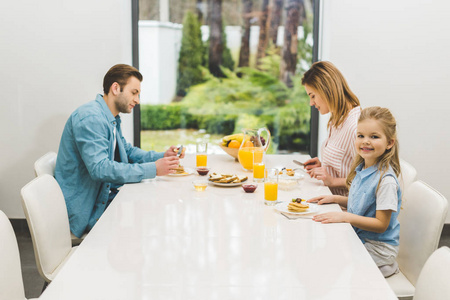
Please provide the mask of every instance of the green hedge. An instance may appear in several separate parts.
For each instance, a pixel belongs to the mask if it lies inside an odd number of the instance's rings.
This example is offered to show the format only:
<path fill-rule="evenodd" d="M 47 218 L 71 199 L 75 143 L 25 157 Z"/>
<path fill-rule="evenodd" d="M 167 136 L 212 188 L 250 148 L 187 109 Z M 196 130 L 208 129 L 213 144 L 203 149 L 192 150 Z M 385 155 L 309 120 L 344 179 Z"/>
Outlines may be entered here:
<path fill-rule="evenodd" d="M 197 129 L 204 129 L 209 133 L 214 133 L 227 135 L 233 133 L 237 117 L 236 115 L 192 114 L 188 112 L 188 108 L 176 103 L 175 104 L 163 105 L 141 105 L 141 125 L 143 130 L 166 130 L 182 128 Z"/>

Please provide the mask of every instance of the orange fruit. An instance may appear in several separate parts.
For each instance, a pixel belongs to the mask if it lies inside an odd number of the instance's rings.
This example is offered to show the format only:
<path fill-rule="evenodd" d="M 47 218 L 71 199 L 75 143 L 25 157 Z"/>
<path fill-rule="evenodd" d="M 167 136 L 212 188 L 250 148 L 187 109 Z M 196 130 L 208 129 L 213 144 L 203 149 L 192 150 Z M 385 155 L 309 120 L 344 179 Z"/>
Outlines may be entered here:
<path fill-rule="evenodd" d="M 244 147 L 253 147 L 254 146 L 252 142 L 250 141 L 246 141 L 243 146 Z"/>
<path fill-rule="evenodd" d="M 240 147 L 240 143 L 236 140 L 231 140 L 228 145 L 229 148 L 238 148 Z"/>

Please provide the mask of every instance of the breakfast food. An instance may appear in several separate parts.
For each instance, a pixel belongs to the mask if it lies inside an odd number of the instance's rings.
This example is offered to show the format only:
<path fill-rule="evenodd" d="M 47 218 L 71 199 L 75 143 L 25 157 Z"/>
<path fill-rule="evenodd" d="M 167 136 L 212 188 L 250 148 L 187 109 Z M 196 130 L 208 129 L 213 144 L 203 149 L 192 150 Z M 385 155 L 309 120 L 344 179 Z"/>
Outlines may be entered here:
<path fill-rule="evenodd" d="M 249 178 L 246 176 L 241 176 L 233 174 L 228 174 L 212 173 L 211 175 L 210 173 L 209 181 L 213 181 L 212 182 L 225 184 L 240 183 L 245 181 Z"/>
<path fill-rule="evenodd" d="M 292 169 L 284 169 L 280 171 L 279 170 L 279 175 L 295 176 L 293 175 L 295 175 L 295 171 Z"/>
<path fill-rule="evenodd" d="M 178 153 L 180 149 L 181 148 L 175 148 L 172 150 L 176 153 Z M 187 148 L 180 146 L 182 147 L 182 151 L 180 152 L 185 153 L 186 149 Z"/>
<path fill-rule="evenodd" d="M 292 199 L 292 203 L 291 201 L 288 206 L 288 210 L 294 212 L 304 212 L 308 210 L 309 209 L 309 205 L 305 204 L 302 204 L 303 199 L 299 198 L 294 198 L 296 199 Z"/>
<path fill-rule="evenodd" d="M 179 165 L 175 170 L 174 168 L 175 172 L 174 174 L 181 175 L 188 174 L 185 170 L 183 166 Z"/>
<path fill-rule="evenodd" d="M 208 174 L 209 172 L 209 168 L 205 167 L 197 167 L 197 172 L 200 176 L 204 176 Z"/>
<path fill-rule="evenodd" d="M 257 186 L 257 184 L 243 184 L 242 187 L 246 193 L 252 193 L 256 190 Z"/>

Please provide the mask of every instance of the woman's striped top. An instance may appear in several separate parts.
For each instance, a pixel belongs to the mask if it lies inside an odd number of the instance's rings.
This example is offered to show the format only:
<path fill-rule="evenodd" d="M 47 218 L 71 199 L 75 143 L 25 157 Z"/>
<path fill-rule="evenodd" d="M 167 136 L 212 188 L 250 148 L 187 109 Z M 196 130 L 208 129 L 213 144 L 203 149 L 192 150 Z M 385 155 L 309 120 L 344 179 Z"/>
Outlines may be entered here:
<path fill-rule="evenodd" d="M 355 142 L 357 129 L 357 125 L 361 112 L 360 106 L 359 106 L 352 109 L 343 123 L 338 127 L 330 126 L 328 137 L 324 142 L 321 149 L 322 157 L 322 165 L 332 177 L 341 178 L 346 178 L 350 171 L 351 165 L 356 152 L 355 151 Z M 333 194 L 344 195 L 348 195 L 348 190 L 345 188 L 330 188 Z"/>

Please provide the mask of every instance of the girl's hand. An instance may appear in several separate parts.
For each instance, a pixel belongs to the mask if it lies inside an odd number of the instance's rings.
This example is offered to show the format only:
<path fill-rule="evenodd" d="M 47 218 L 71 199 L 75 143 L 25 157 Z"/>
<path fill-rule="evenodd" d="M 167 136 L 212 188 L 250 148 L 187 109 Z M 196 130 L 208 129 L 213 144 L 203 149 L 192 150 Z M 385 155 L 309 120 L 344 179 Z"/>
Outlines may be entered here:
<path fill-rule="evenodd" d="M 319 167 L 321 167 L 321 163 L 319 159 L 316 157 L 311 159 L 310 159 L 304 162 L 305 167 L 304 165 L 305 170 L 309 171 L 310 170 Z"/>
<path fill-rule="evenodd" d="M 324 185 L 329 186 L 333 186 L 333 183 L 334 177 L 330 176 L 325 167 L 318 167 L 306 172 L 313 178 L 315 178 L 323 181 Z"/>
<path fill-rule="evenodd" d="M 313 216 L 313 218 L 312 219 L 317 222 L 321 222 L 322 224 L 331 223 L 336 223 L 347 222 L 347 217 L 348 213 L 346 212 L 330 212 L 326 213 Z"/>
<path fill-rule="evenodd" d="M 334 199 L 334 195 L 323 195 L 321 196 L 315 197 L 308 200 L 307 201 L 307 202 L 312 203 L 316 203 L 319 205 L 330 203 L 336 203 L 336 201 Z"/>

